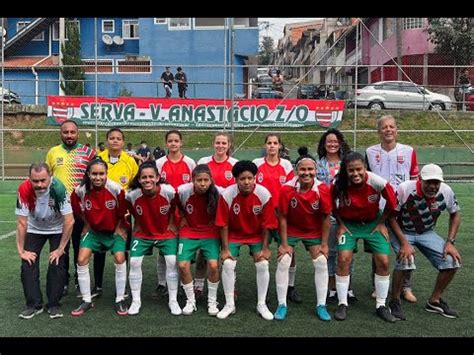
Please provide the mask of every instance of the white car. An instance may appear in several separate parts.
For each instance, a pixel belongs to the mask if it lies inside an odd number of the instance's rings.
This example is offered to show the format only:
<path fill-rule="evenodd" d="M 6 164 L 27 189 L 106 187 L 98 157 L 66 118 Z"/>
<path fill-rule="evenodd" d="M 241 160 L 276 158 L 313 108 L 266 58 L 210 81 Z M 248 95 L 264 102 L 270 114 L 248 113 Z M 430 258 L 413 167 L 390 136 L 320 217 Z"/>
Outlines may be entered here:
<path fill-rule="evenodd" d="M 14 92 L 7 89 L 3 89 L 0 85 L 0 98 L 1 96 L 3 102 L 9 104 L 17 103 L 15 104 L 21 104 L 20 97 L 19 95 Z"/>
<path fill-rule="evenodd" d="M 432 92 L 419 85 L 406 81 L 381 81 L 369 85 L 356 91 L 357 103 L 357 107 L 365 107 L 373 110 L 390 109 L 412 109 L 425 110 L 429 109 L 434 110 L 452 110 L 452 101 L 449 96 Z"/>

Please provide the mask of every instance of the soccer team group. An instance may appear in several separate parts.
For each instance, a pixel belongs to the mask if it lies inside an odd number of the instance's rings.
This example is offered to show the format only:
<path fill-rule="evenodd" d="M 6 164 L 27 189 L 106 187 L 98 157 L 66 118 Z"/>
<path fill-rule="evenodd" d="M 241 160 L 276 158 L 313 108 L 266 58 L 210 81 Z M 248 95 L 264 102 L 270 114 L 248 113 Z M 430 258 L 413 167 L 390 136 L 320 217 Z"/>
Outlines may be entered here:
<path fill-rule="evenodd" d="M 415 269 L 414 246 L 418 248 L 439 272 L 433 291 L 425 306 L 426 311 L 452 318 L 459 316 L 441 297 L 461 264 L 461 257 L 454 244 L 460 223 L 459 205 L 451 188 L 443 182 L 443 170 L 436 164 L 427 164 L 419 172 L 415 149 L 397 142 L 397 126 L 393 116 L 387 115 L 377 120 L 380 143 L 368 148 L 365 156 L 350 150 L 341 132 L 331 128 L 322 135 L 317 148 L 318 159 L 309 154 L 306 146 L 298 149 L 299 156 L 293 163 L 280 157 L 282 143 L 277 133 L 265 136 L 265 157 L 238 161 L 230 155 L 233 140 L 227 132 L 217 132 L 213 138 L 214 155 L 200 159 L 197 164 L 182 152 L 183 138 L 178 129 L 166 132 L 167 156 L 138 164 L 124 150 L 125 136 L 121 128 L 111 128 L 106 134 L 107 149 L 99 153 L 79 142 L 79 129 L 74 121 L 64 121 L 60 128 L 61 144 L 50 149 L 44 162 L 31 165 L 28 178 L 19 186 L 17 204 L 17 248 L 22 261 L 21 276 L 27 307 L 18 317 L 29 319 L 47 309 L 50 319 L 63 317 L 60 303 L 69 283 L 69 245 L 71 241 L 74 257 L 76 290 L 83 301 L 70 315 L 80 317 L 94 307 L 93 298 L 101 294 L 102 280 L 106 252 L 111 251 L 114 259 L 116 292 L 115 307 L 118 316 L 138 315 L 141 307 L 142 265 L 144 256 L 152 255 L 155 247 L 159 249 L 157 260 L 158 288 L 166 291 L 171 315 L 191 315 L 197 310 L 196 299 L 202 292 L 206 275 L 208 314 L 223 320 L 236 313 L 236 267 L 241 247 L 247 245 L 256 267 L 257 313 L 265 320 L 284 320 L 288 313 L 287 299 L 297 302 L 301 300 L 294 286 L 296 268 L 294 248 L 301 241 L 313 262 L 316 297 L 315 315 L 323 321 L 347 319 L 349 300 L 355 298 L 350 281 L 358 238 L 364 240 L 364 250 L 372 252 L 375 307 L 377 317 L 389 322 L 407 319 L 400 298 L 416 301 L 412 291 L 411 272 Z M 39 255 L 47 240 L 50 246 L 46 291 L 47 299 L 44 306 L 39 279 Z M 270 282 L 269 264 L 274 259 L 277 264 L 275 279 L 278 305 L 274 313 L 267 308 L 267 293 Z M 447 238 L 442 238 L 433 230 L 443 209 L 450 213 Z M 393 249 L 396 260 L 388 304 L 390 281 L 389 259 Z M 218 308 L 217 292 L 221 279 L 225 298 L 225 306 Z M 337 309 L 332 317 L 326 306 L 328 299 L 337 301 Z M 95 288 L 91 288 L 89 261 L 93 259 Z M 179 289 L 185 292 L 186 303 L 182 309 L 177 298 Z M 272 258 L 269 246 L 272 241 L 278 244 L 278 255 Z M 127 301 L 127 275 L 131 302 Z M 190 269 L 196 263 L 195 277 Z M 411 298 L 403 297 L 408 291 Z"/>

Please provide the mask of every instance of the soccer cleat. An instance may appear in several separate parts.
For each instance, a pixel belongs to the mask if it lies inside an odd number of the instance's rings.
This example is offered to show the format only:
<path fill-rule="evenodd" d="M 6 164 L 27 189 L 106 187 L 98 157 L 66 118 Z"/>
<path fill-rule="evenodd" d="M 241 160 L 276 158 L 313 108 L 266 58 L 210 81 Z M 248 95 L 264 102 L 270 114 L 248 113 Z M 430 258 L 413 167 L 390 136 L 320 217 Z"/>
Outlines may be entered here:
<path fill-rule="evenodd" d="M 392 323 L 397 321 L 397 317 L 396 319 L 391 313 L 389 308 L 385 306 L 382 306 L 378 308 L 377 307 L 376 312 L 377 316 L 383 320 Z"/>
<path fill-rule="evenodd" d="M 100 287 L 94 287 L 91 292 L 91 299 L 98 298 L 102 296 L 103 292 L 102 288 Z"/>
<path fill-rule="evenodd" d="M 285 320 L 286 316 L 287 316 L 288 308 L 287 306 L 283 304 L 279 304 L 274 314 L 274 319 L 279 320 Z"/>
<path fill-rule="evenodd" d="M 273 315 L 269 310 L 266 304 L 258 304 L 257 307 L 257 312 L 263 319 L 268 320 L 272 320 L 274 319 Z"/>
<path fill-rule="evenodd" d="M 179 305 L 177 301 L 172 301 L 168 303 L 168 304 L 171 314 L 176 315 L 178 315 L 177 316 L 182 314 L 182 310 Z"/>
<path fill-rule="evenodd" d="M 219 313 L 218 304 L 217 302 L 208 302 L 208 312 L 209 316 L 215 316 Z"/>
<path fill-rule="evenodd" d="M 71 312 L 71 315 L 74 316 L 81 316 L 86 312 L 90 310 L 94 306 L 92 302 L 88 302 L 82 301 L 78 308 L 77 308 Z"/>
<path fill-rule="evenodd" d="M 197 311 L 196 302 L 191 301 L 187 300 L 185 307 L 182 310 L 182 314 L 187 315 L 192 315 L 193 312 Z"/>
<path fill-rule="evenodd" d="M 131 316 L 138 315 L 141 307 L 141 302 L 137 301 L 132 301 L 132 302 L 128 310 L 128 315 L 133 315 Z"/>
<path fill-rule="evenodd" d="M 417 302 L 417 298 L 416 297 L 410 289 L 407 289 L 402 292 L 401 298 L 410 303 L 415 303 Z"/>
<path fill-rule="evenodd" d="M 445 317 L 453 319 L 459 317 L 458 313 L 454 310 L 450 308 L 446 302 L 440 298 L 439 302 L 431 302 L 429 301 L 426 303 L 425 310 L 432 313 L 438 313 Z"/>
<path fill-rule="evenodd" d="M 224 307 L 216 316 L 219 319 L 225 319 L 230 315 L 232 315 L 236 313 L 236 309 L 234 305 L 231 306 L 226 304 Z"/>
<path fill-rule="evenodd" d="M 358 300 L 354 293 L 355 292 L 351 289 L 349 289 L 348 292 L 347 296 L 348 300 L 349 303 L 351 304 L 357 301 Z"/>
<path fill-rule="evenodd" d="M 59 307 L 50 307 L 48 310 L 49 318 L 54 319 L 58 318 L 62 318 L 63 317 L 63 313 Z"/>
<path fill-rule="evenodd" d="M 331 317 L 327 310 L 327 309 L 326 305 L 318 305 L 315 310 L 315 312 L 319 319 L 323 321 L 330 321 L 331 319 Z"/>
<path fill-rule="evenodd" d="M 328 293 L 327 298 L 327 302 L 330 303 L 337 303 L 338 300 L 337 295 L 337 291 L 335 290 L 329 290 Z"/>
<path fill-rule="evenodd" d="M 405 314 L 401 306 L 401 301 L 398 299 L 393 299 L 389 302 L 388 306 L 392 315 L 399 320 L 405 320 L 407 319 Z"/>
<path fill-rule="evenodd" d="M 168 290 L 166 285 L 159 284 L 156 288 L 152 295 L 153 300 L 154 299 L 158 299 L 162 297 L 168 296 Z"/>
<path fill-rule="evenodd" d="M 25 309 L 23 312 L 19 314 L 19 318 L 26 319 L 30 319 L 34 317 L 34 316 L 42 313 L 43 312 L 43 308 L 35 309 L 37 308 L 28 307 L 30 308 Z"/>
<path fill-rule="evenodd" d="M 302 304 L 302 299 L 298 292 L 294 286 L 289 286 L 288 289 L 288 299 L 294 303 L 300 304 L 301 302 Z"/>
<path fill-rule="evenodd" d="M 117 315 L 121 316 L 125 316 L 128 315 L 128 311 L 127 306 L 125 302 L 126 301 L 122 299 L 121 301 L 115 303 L 115 307 Z"/>
<path fill-rule="evenodd" d="M 336 311 L 334 316 L 336 320 L 342 321 L 346 319 L 347 318 L 347 314 L 348 306 L 344 304 L 339 304 Z"/>

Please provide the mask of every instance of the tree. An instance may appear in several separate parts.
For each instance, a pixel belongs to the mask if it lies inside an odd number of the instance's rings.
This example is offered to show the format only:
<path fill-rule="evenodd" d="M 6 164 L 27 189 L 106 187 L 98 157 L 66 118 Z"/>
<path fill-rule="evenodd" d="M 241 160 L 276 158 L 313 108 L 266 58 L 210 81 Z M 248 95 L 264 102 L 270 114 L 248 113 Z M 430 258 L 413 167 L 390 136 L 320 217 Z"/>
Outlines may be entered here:
<path fill-rule="evenodd" d="M 65 43 L 61 45 L 63 56 L 62 61 L 63 65 L 60 69 L 62 73 L 63 80 L 60 85 L 65 94 L 65 95 L 80 96 L 84 95 L 84 83 L 85 77 L 80 54 L 81 48 L 80 37 L 78 27 L 76 21 L 66 21 L 66 32 L 68 39 Z"/>
<path fill-rule="evenodd" d="M 264 36 L 262 41 L 260 45 L 258 57 L 258 61 L 259 65 L 267 65 L 271 64 L 273 60 L 274 50 L 274 41 L 272 37 L 266 36 Z"/>

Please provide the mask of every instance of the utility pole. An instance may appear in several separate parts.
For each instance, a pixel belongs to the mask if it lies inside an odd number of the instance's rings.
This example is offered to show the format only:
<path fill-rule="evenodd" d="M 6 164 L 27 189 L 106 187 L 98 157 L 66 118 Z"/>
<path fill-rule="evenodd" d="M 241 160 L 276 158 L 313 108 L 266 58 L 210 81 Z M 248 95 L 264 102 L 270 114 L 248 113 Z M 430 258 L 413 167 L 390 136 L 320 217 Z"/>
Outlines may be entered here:
<path fill-rule="evenodd" d="M 59 65 L 62 69 L 63 64 L 63 48 L 65 40 L 65 18 L 59 18 Z M 64 91 L 61 87 L 61 83 L 63 82 L 64 78 L 61 70 L 60 69 L 59 74 L 59 95 L 64 97 L 65 93 Z"/>

